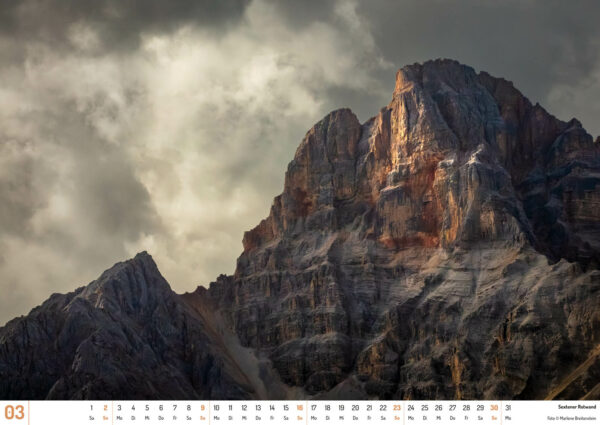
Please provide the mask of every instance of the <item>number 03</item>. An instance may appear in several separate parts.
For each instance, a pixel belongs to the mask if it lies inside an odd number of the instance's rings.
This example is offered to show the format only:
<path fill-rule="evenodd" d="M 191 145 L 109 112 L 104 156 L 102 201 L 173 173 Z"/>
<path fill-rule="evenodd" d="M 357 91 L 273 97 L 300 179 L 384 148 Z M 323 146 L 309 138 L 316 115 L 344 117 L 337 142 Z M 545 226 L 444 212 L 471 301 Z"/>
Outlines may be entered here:
<path fill-rule="evenodd" d="M 20 420 L 24 419 L 25 415 L 25 413 L 24 406 L 20 405 L 15 406 L 9 405 L 8 404 L 5 408 L 5 417 L 8 421 L 9 420 L 15 419 Z"/>

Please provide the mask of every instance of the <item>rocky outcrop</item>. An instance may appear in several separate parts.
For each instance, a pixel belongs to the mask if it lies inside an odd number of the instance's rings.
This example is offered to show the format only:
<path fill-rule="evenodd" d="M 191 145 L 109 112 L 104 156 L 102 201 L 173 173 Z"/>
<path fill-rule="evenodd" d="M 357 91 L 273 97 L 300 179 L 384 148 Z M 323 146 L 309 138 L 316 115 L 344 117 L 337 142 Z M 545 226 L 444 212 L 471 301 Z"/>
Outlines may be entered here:
<path fill-rule="evenodd" d="M 287 170 L 283 193 L 274 199 L 269 216 L 243 236 L 243 248 L 234 276 L 221 276 L 208 287 L 180 296 L 173 293 L 146 254 L 116 266 L 95 282 L 68 295 L 55 295 L 25 318 L 14 320 L 0 330 L 0 397 L 9 398 L 427 398 L 437 399 L 594 398 L 598 393 L 600 330 L 600 147 L 575 119 L 564 123 L 528 100 L 510 83 L 447 59 L 401 68 L 390 104 L 362 125 L 349 109 L 334 110 L 307 132 Z"/>
<path fill-rule="evenodd" d="M 285 384 L 303 388 L 309 396 L 326 397 L 349 387 L 366 397 L 422 398 L 544 398 L 568 371 L 577 367 L 598 343 L 600 318 L 597 265 L 599 251 L 600 209 L 594 207 L 600 194 L 600 157 L 597 145 L 576 120 L 561 122 L 538 105 L 533 105 L 510 83 L 449 60 L 407 66 L 399 71 L 391 103 L 362 126 L 348 108 L 332 112 L 308 131 L 287 171 L 283 193 L 275 199 L 269 216 L 244 236 L 244 248 L 233 277 L 214 283 L 204 295 L 228 321 L 244 344 L 269 357 Z M 572 393 L 582 397 L 590 388 L 581 386 Z"/>
<path fill-rule="evenodd" d="M 244 373 L 228 356 L 218 336 L 212 335 L 201 317 L 170 289 L 149 254 L 141 253 L 131 260 L 117 264 L 87 286 L 65 295 L 55 294 L 25 317 L 13 320 L 0 330 L 0 399 L 188 399 L 192 398 L 211 399 L 244 398 L 253 397 L 253 389 Z"/>

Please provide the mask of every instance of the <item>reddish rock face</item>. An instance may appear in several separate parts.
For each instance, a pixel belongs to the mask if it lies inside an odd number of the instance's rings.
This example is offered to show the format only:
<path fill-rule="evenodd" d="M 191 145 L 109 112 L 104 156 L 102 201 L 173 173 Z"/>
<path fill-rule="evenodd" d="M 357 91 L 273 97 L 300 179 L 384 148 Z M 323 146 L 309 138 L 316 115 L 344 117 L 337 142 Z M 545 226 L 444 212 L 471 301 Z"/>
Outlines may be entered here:
<path fill-rule="evenodd" d="M 553 260 L 597 261 L 599 239 L 581 240 L 600 218 L 600 210 L 595 209 L 598 178 L 593 171 L 598 169 L 599 147 L 575 119 L 565 124 L 537 105 L 533 105 L 508 82 L 451 61 L 435 61 L 402 68 L 398 73 L 392 102 L 376 116 L 361 126 L 352 112 L 346 109 L 332 112 L 307 133 L 288 168 L 283 194 L 275 200 L 269 217 L 244 237 L 244 253 L 241 260 L 250 259 L 256 251 L 284 238 L 319 229 L 331 231 L 343 230 L 353 221 L 360 217 L 360 231 L 392 250 L 412 246 L 449 248 L 472 241 L 502 240 L 517 244 L 528 242 Z"/>
<path fill-rule="evenodd" d="M 340 388 L 359 388 L 366 397 L 543 397 L 598 341 L 599 300 L 596 273 L 600 250 L 600 158 L 598 146 L 575 119 L 564 123 L 530 102 L 509 82 L 446 59 L 406 67 L 398 71 L 392 100 L 378 115 L 361 125 L 349 109 L 334 110 L 307 133 L 288 168 L 283 193 L 275 199 L 269 216 L 244 236 L 244 249 L 231 283 L 210 286 L 215 309 L 225 316 L 243 343 L 268 357 L 286 384 L 316 395 L 339 394 Z M 580 300 L 580 317 L 563 311 L 568 294 L 581 284 L 592 298 Z M 588 336 L 581 341 L 570 334 L 568 323 L 575 320 Z M 525 372 L 517 359 L 527 358 Z M 542 342 L 544 333 L 552 342 Z"/>

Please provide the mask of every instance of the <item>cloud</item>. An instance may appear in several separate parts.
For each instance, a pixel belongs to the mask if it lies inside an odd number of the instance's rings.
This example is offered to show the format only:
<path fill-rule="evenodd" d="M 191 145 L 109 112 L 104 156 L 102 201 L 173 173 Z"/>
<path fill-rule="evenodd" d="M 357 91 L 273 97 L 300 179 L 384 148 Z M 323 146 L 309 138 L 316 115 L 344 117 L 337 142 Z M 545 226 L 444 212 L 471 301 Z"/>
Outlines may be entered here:
<path fill-rule="evenodd" d="M 129 51 L 138 47 L 141 37 L 146 34 L 167 33 L 188 25 L 199 26 L 210 32 L 220 32 L 241 18 L 249 2 L 248 0 L 148 0 L 141 2 L 137 0 L 98 0 L 92 1 L 66 0 L 6 0 L 0 10 L 0 31 L 8 36 L 35 42 L 42 40 L 56 48 L 92 46 L 108 50 Z"/>

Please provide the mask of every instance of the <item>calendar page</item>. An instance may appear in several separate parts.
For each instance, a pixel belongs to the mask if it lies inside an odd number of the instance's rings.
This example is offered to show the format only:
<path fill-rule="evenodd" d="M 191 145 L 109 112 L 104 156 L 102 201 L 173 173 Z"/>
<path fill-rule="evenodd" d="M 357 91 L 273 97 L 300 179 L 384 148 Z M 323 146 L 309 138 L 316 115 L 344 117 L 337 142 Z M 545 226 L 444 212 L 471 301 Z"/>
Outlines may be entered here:
<path fill-rule="evenodd" d="M 316 425 L 369 424 L 477 424 L 488 425 L 511 424 L 517 425 L 581 423 L 598 424 L 600 419 L 596 402 L 476 401 L 296 401 L 88 401 L 64 401 L 2 402 L 4 417 L 0 424 L 17 424 L 40 425 L 52 423 L 71 425 L 94 424 L 150 424 L 312 424 Z"/>
<path fill-rule="evenodd" d="M 0 0 L 0 425 L 434 425 L 600 425 L 600 0 Z"/>

